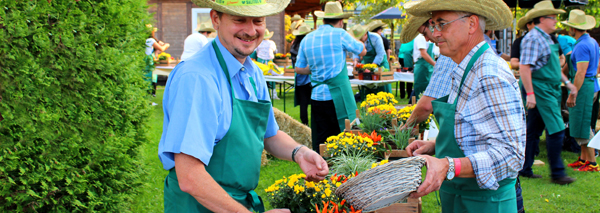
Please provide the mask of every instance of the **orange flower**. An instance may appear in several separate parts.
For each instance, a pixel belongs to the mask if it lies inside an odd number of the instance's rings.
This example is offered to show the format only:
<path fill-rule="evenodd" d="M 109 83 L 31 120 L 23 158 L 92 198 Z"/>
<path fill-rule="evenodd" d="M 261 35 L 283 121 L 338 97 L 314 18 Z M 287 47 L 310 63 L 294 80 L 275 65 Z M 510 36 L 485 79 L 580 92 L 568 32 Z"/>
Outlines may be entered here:
<path fill-rule="evenodd" d="M 373 130 L 369 138 L 373 140 L 373 142 L 377 142 L 381 141 L 382 136 L 381 135 L 377 135 L 377 132 L 374 130 Z"/>

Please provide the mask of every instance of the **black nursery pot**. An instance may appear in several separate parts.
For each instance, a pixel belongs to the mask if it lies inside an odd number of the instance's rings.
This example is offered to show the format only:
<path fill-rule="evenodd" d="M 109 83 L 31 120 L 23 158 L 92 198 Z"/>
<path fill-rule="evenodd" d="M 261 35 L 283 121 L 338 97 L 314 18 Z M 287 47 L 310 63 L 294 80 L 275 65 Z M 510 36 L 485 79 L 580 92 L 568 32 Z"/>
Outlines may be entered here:
<path fill-rule="evenodd" d="M 372 73 L 363 73 L 363 80 L 372 80 Z"/>

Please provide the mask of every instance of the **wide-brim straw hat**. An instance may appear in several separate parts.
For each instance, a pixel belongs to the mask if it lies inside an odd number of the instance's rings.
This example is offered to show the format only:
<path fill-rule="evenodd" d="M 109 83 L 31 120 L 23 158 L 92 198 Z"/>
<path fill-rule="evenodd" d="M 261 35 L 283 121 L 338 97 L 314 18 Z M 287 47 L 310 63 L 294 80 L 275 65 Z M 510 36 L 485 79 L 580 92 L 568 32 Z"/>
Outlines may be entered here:
<path fill-rule="evenodd" d="M 581 30 L 588 30 L 594 28 L 596 24 L 596 21 L 594 17 L 589 15 L 586 15 L 585 12 L 577 9 L 575 9 L 570 11 L 569 16 L 567 20 L 562 22 L 561 23 L 572 28 L 578 29 Z"/>
<path fill-rule="evenodd" d="M 282 11 L 287 7 L 291 0 L 258 0 L 254 1 L 226 0 L 192 0 L 193 3 L 198 6 L 204 8 L 211 8 L 217 11 L 232 15 L 238 16 L 251 17 L 263 17 L 278 14 Z"/>
<path fill-rule="evenodd" d="M 386 28 L 388 25 L 384 23 L 380 20 L 375 20 L 377 21 L 373 21 L 368 24 L 368 31 L 372 31 L 377 28 L 380 27 Z"/>
<path fill-rule="evenodd" d="M 461 11 L 476 14 L 486 18 L 486 30 L 501 30 L 510 27 L 512 23 L 512 13 L 509 7 L 501 0 L 425 0 L 408 7 L 405 6 L 405 10 L 410 14 L 417 16 L 427 17 L 431 17 L 431 13 L 435 11 Z"/>
<path fill-rule="evenodd" d="M 304 24 L 304 19 L 300 19 L 302 20 L 294 22 L 291 25 L 291 30 L 294 31 L 292 30 L 297 30 L 300 26 Z"/>
<path fill-rule="evenodd" d="M 312 29 L 306 25 L 301 25 L 298 29 L 293 31 L 292 33 L 294 36 L 305 35 L 313 31 L 313 29 Z"/>
<path fill-rule="evenodd" d="M 526 15 L 520 18 L 517 22 L 517 28 L 520 29 L 524 30 L 528 30 L 526 26 L 527 24 L 528 23 L 532 21 L 534 19 L 530 18 L 526 13 Z"/>
<path fill-rule="evenodd" d="M 294 21 L 303 20 L 303 19 L 300 15 L 296 14 L 292 17 L 291 18 L 292 23 Z"/>
<path fill-rule="evenodd" d="M 555 15 L 565 13 L 565 10 L 559 9 L 555 9 L 551 1 L 547 0 L 544 0 L 539 2 L 534 5 L 533 9 L 527 12 L 526 16 L 533 20 L 535 18 L 550 15 Z"/>
<path fill-rule="evenodd" d="M 404 25 L 400 35 L 400 42 L 403 43 L 407 43 L 413 40 L 417 37 L 420 32 L 418 32 L 419 27 L 421 26 L 431 18 L 429 17 L 415 16 L 411 16 L 408 20 L 406 24 Z"/>
<path fill-rule="evenodd" d="M 318 18 L 327 19 L 346 19 L 352 16 L 354 14 L 350 13 L 345 13 L 343 10 L 341 3 L 337 1 L 333 2 L 327 2 L 325 6 L 324 11 L 315 11 L 314 13 Z"/>
<path fill-rule="evenodd" d="M 360 41 L 361 38 L 367 33 L 367 29 L 365 26 L 359 25 L 355 25 L 347 31 L 351 36 L 355 38 L 355 39 Z"/>
<path fill-rule="evenodd" d="M 199 25 L 195 30 L 195 31 L 200 32 L 213 32 L 217 31 L 212 27 L 212 24 L 207 23 L 203 23 Z"/>
<path fill-rule="evenodd" d="M 274 33 L 273 31 L 269 31 L 268 29 L 265 29 L 265 32 L 263 38 L 266 39 L 271 39 L 269 38 L 273 37 Z"/>

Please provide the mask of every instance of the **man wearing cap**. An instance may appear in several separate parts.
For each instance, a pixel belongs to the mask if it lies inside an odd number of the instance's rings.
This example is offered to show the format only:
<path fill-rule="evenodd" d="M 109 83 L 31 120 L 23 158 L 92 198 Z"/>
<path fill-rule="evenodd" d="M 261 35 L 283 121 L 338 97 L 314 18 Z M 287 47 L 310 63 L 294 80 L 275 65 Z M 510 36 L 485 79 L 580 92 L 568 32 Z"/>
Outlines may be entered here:
<path fill-rule="evenodd" d="M 581 147 L 581 155 L 577 161 L 568 165 L 578 171 L 587 171 L 598 172 L 600 169 L 596 162 L 594 149 L 586 146 L 594 135 L 591 128 L 593 100 L 599 90 L 598 83 L 596 76 L 598 69 L 599 57 L 599 47 L 597 42 L 587 32 L 587 30 L 594 28 L 596 24 L 595 17 L 586 14 L 580 10 L 575 9 L 571 10 L 567 21 L 561 22 L 569 28 L 569 34 L 573 36 L 577 41 L 570 56 L 572 62 L 569 64 L 569 78 L 578 90 L 576 95 L 569 95 L 567 102 L 567 107 L 569 107 L 569 124 L 570 136 L 574 137 Z"/>
<path fill-rule="evenodd" d="M 212 24 L 210 23 L 202 23 L 197 27 L 195 31 L 199 33 L 193 33 L 186 38 L 184 42 L 184 50 L 181 56 L 181 61 L 185 60 L 193 55 L 201 49 L 207 44 L 208 44 L 208 40 L 207 37 L 213 32 L 215 32 L 214 28 L 212 28 Z"/>
<path fill-rule="evenodd" d="M 578 91 L 561 71 L 559 55 L 559 43 L 548 34 L 556 31 L 557 15 L 565 12 L 554 8 L 551 1 L 540 1 L 534 5 L 533 9 L 528 12 L 527 16 L 532 19 L 536 26 L 523 38 L 521 46 L 520 71 L 520 78 L 526 93 L 527 121 L 527 141 L 524 168 L 519 172 L 520 176 L 532 178 L 541 178 L 542 176 L 533 173 L 532 167 L 535 153 L 539 143 L 539 137 L 546 130 L 546 145 L 549 164 L 553 183 L 564 185 L 576 181 L 565 173 L 561 155 L 565 127 L 562 119 L 560 106 L 561 96 L 561 80 L 575 96 Z"/>
<path fill-rule="evenodd" d="M 328 172 L 327 164 L 317 153 L 295 142 L 291 137 L 279 130 L 274 117 L 264 78 L 258 68 L 248 57 L 262 41 L 265 29 L 265 17 L 279 13 L 289 4 L 289 0 L 283 1 L 236 1 L 220 0 L 216 2 L 208 0 L 194 0 L 193 3 L 203 8 L 211 8 L 210 17 L 218 36 L 210 45 L 178 65 L 171 73 L 165 88 L 163 103 L 165 115 L 161 140 L 158 149 L 158 154 L 163 166 L 169 173 L 165 180 L 164 193 L 164 204 L 165 212 L 237 212 L 264 211 L 261 200 L 253 190 L 257 187 L 260 170 L 261 155 L 263 148 L 278 158 L 296 161 L 311 182 L 324 179 Z"/>
<path fill-rule="evenodd" d="M 302 123 L 308 126 L 309 125 L 308 112 L 308 105 L 310 104 L 311 100 L 312 85 L 311 84 L 310 75 L 295 74 L 295 78 L 294 101 L 294 106 L 300 106 L 300 118 Z M 297 61 L 297 57 L 301 42 L 308 33 L 313 31 L 307 25 L 303 24 L 297 29 L 292 32 L 295 37 L 294 41 L 292 43 L 290 50 L 292 65 L 295 66 L 295 62 Z"/>
<path fill-rule="evenodd" d="M 507 5 L 502 0 L 490 0 L 483 2 L 476 0 L 447 1 L 439 0 L 427 0 L 405 10 L 410 14 L 418 16 L 432 16 L 431 26 L 442 55 L 449 57 L 459 65 L 450 73 L 451 83 L 450 95 L 432 101 L 433 111 L 440 126 L 440 132 L 435 142 L 427 141 L 415 141 L 406 148 L 409 155 L 420 155 L 427 159 L 427 172 L 425 180 L 416 192 L 410 196 L 420 197 L 439 189 L 442 203 L 442 212 L 517 212 L 515 187 L 517 172 L 521 168 L 524 153 L 525 135 L 524 111 L 520 98 L 518 84 L 504 60 L 499 57 L 484 40 L 484 29 L 497 30 L 510 26 L 511 12 Z M 438 158 L 431 157 L 434 153 Z"/>
<path fill-rule="evenodd" d="M 388 59 L 382 37 L 378 33 L 369 32 L 370 29 L 375 29 L 372 27 L 382 25 L 384 23 L 375 21 L 366 26 L 367 31 L 361 35 L 356 35 L 359 40 L 365 44 L 366 49 L 367 53 L 362 58 L 361 64 L 368 64 L 372 63 L 377 65 L 378 67 L 382 67 L 386 69 L 390 69 Z M 380 92 L 380 91 L 392 93 L 391 84 L 386 84 L 386 85 L 370 88 L 362 87 L 360 93 L 361 91 L 361 97 L 365 98 L 367 94 Z M 360 58 L 357 54 L 354 57 L 356 61 Z"/>
<path fill-rule="evenodd" d="M 344 13 L 340 2 L 328 2 L 325 6 L 325 12 L 314 12 L 318 17 L 322 17 L 324 25 L 319 26 L 316 30 L 308 34 L 301 43 L 295 66 L 296 73 L 301 74 L 311 74 L 311 83 L 313 87 L 311 98 L 311 123 L 313 150 L 319 150 L 319 144 L 324 142 L 330 136 L 339 134 L 344 128 L 346 119 L 355 120 L 356 103 L 347 74 L 346 61 L 346 52 L 350 52 L 356 55 L 363 56 L 367 53 L 364 44 L 354 39 L 352 36 L 342 29 L 343 25 L 343 19 L 350 17 L 352 13 Z"/>

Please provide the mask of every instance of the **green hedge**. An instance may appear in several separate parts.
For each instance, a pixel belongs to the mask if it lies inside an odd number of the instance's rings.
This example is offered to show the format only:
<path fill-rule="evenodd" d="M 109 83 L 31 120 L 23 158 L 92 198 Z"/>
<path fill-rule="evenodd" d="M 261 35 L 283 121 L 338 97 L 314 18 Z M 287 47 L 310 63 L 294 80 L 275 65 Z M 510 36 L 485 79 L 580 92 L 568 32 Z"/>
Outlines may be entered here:
<path fill-rule="evenodd" d="M 142 78 L 144 42 L 150 32 L 145 26 L 151 19 L 144 0 L 0 0 L 0 112 L 4 120 L 0 121 L 0 212 L 127 212 L 133 196 L 142 184 L 139 177 L 144 174 L 136 160 L 137 147 L 147 142 L 146 124 L 150 110 L 147 84 Z"/>

